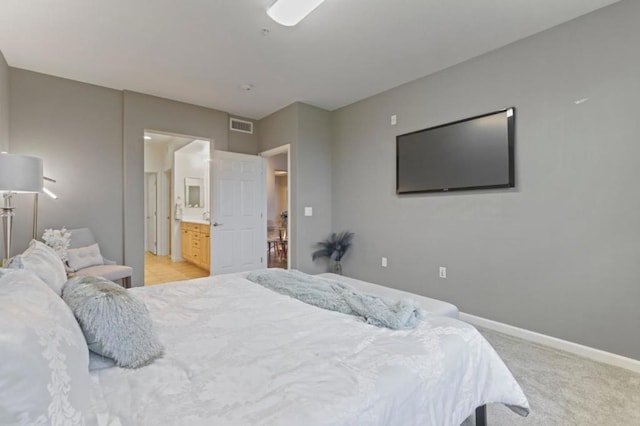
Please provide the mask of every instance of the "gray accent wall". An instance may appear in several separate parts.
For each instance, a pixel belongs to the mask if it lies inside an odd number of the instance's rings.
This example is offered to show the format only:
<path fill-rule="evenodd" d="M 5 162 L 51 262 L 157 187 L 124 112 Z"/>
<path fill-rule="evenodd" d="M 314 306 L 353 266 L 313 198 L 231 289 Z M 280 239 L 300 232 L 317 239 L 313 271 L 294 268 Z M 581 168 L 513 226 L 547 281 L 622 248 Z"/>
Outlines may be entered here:
<path fill-rule="evenodd" d="M 640 57 L 638 53 L 640 1 L 624 1 L 461 64 L 337 110 L 333 114 L 333 229 L 355 230 L 354 248 L 344 261 L 344 274 L 454 303 L 461 311 L 640 360 L 640 341 L 637 337 L 640 323 L 640 250 L 639 141 Z M 395 195 L 395 139 L 396 135 L 512 106 L 516 108 L 516 189 L 401 196 Z M 447 266 L 448 278 L 438 279 L 438 267 Z M 398 125 L 390 126 L 390 115 L 397 114 Z M 388 268 L 381 268 L 382 256 L 388 257 Z"/>
<path fill-rule="evenodd" d="M 326 272 L 326 264 L 311 261 L 311 256 L 316 242 L 328 237 L 331 231 L 331 112 L 302 103 L 295 103 L 259 121 L 259 151 L 263 152 L 290 143 L 291 168 L 289 172 L 291 191 L 291 210 L 289 214 L 291 233 L 289 237 L 291 263 L 291 267 L 310 273 Z M 313 216 L 304 216 L 304 207 L 313 207 Z"/>
<path fill-rule="evenodd" d="M 90 227 L 94 233 L 105 257 L 124 263 L 134 268 L 132 284 L 138 286 L 143 284 L 144 257 L 144 131 L 149 130 L 208 139 L 213 142 L 211 149 L 230 150 L 229 115 L 224 112 L 133 92 L 116 90 L 9 67 L 9 96 L 3 96 L 0 89 L 0 108 L 4 107 L 6 101 L 10 115 L 11 152 L 43 157 L 45 175 L 57 180 L 57 184 L 45 184 L 60 196 L 55 200 L 40 195 L 38 236 L 48 227 Z M 17 207 L 13 239 L 13 254 L 19 253 L 25 248 L 32 235 L 33 195 L 18 195 L 13 198 Z M 257 153 L 257 134 L 247 138 L 234 139 L 234 148 L 242 152 Z"/>
<path fill-rule="evenodd" d="M 2 51 L 0 51 L 0 151 L 9 151 L 9 145 L 10 123 L 9 114 L 9 67 L 3 55 Z"/>
<path fill-rule="evenodd" d="M 10 67 L 11 153 L 40 156 L 43 160 L 45 176 L 55 179 L 57 183 L 44 184 L 60 197 L 55 201 L 44 194 L 39 196 L 39 238 L 45 228 L 65 226 L 69 229 L 80 227 L 91 227 L 104 256 L 121 263 L 123 259 L 122 238 L 123 230 L 122 95 L 119 91 Z M 13 254 L 24 250 L 32 235 L 32 217 L 33 195 L 15 195 L 17 206 L 13 240 Z"/>

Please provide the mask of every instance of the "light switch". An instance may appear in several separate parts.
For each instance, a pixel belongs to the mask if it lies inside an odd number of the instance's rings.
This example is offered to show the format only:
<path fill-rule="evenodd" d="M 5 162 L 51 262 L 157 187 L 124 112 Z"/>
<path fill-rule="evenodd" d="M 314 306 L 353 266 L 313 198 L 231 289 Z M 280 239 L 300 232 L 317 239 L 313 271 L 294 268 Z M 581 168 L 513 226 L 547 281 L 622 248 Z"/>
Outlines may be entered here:
<path fill-rule="evenodd" d="M 387 264 L 387 259 L 386 257 L 382 257 L 381 264 L 382 267 L 387 267 L 388 263 Z"/>
<path fill-rule="evenodd" d="M 307 216 L 312 216 L 313 213 L 312 208 L 313 207 L 305 207 L 304 210 L 304 215 Z"/>

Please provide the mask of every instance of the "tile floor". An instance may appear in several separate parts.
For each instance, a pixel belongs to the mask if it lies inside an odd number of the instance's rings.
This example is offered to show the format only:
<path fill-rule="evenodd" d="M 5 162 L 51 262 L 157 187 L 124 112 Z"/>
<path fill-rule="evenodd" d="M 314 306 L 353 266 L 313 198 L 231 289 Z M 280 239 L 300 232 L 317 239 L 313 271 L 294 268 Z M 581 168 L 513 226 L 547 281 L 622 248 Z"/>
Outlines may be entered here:
<path fill-rule="evenodd" d="M 179 281 L 209 276 L 209 272 L 190 263 L 186 262 L 172 262 L 170 256 L 157 256 L 145 251 L 145 277 L 144 282 L 145 286 L 164 283 L 168 282 Z"/>

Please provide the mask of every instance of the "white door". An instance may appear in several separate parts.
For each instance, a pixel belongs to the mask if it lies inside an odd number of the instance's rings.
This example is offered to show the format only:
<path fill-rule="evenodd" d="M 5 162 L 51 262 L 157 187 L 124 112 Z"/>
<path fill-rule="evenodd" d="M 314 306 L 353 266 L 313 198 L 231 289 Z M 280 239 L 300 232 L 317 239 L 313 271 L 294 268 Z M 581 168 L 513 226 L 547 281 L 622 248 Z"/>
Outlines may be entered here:
<path fill-rule="evenodd" d="M 149 173 L 146 175 L 147 197 L 147 208 L 146 210 L 147 214 L 146 218 L 147 230 L 147 250 L 155 255 L 157 251 L 157 173 Z"/>
<path fill-rule="evenodd" d="M 212 174 L 213 200 L 211 217 L 212 227 L 211 274 L 219 274 L 237 272 L 264 268 L 266 264 L 266 198 L 264 192 L 264 159 L 260 157 L 223 151 L 214 151 L 211 170 Z"/>

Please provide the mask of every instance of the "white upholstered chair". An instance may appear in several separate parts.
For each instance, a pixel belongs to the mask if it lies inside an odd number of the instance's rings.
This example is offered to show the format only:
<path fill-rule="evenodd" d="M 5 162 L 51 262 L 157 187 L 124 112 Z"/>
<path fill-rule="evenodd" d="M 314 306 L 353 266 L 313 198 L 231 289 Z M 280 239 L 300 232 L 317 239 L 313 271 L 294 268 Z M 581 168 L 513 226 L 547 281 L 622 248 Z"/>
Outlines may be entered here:
<path fill-rule="evenodd" d="M 119 265 L 112 261 L 103 257 L 104 264 L 91 266 L 75 271 L 75 275 L 86 276 L 100 276 L 112 281 L 121 280 L 124 288 L 131 288 L 131 278 L 133 270 L 130 266 Z M 74 249 L 86 247 L 97 243 L 90 229 L 86 228 L 80 228 L 78 229 L 68 230 L 71 235 L 69 248 Z"/>

